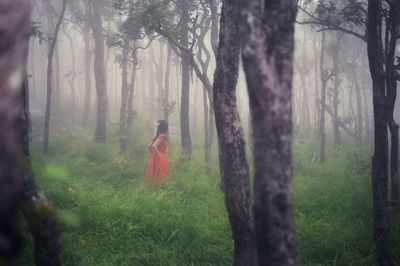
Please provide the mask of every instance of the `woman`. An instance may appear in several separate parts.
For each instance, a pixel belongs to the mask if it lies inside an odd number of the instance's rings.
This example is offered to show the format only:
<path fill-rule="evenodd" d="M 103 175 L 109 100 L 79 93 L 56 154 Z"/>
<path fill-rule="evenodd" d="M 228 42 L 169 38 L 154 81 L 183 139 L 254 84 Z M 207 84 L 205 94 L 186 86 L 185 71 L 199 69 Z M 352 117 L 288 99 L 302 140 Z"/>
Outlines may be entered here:
<path fill-rule="evenodd" d="M 165 153 L 168 146 L 167 135 L 168 127 L 168 123 L 164 120 L 160 120 L 156 122 L 155 135 L 153 139 L 147 146 L 148 149 L 151 154 L 151 157 L 148 166 L 146 175 L 147 179 L 154 181 L 161 180 L 169 175 L 169 169 L 168 158 Z"/>

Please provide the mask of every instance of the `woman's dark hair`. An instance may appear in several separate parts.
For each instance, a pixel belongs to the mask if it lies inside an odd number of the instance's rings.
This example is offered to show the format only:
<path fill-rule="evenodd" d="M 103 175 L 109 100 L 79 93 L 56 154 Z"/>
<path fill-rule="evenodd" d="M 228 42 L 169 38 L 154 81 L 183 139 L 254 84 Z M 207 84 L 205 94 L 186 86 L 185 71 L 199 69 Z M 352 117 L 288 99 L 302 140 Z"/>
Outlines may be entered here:
<path fill-rule="evenodd" d="M 163 133 L 166 134 L 168 130 L 168 123 L 164 120 L 158 120 L 157 122 L 158 126 L 157 127 L 157 131 L 153 140 L 153 142 L 157 139 L 159 135 Z"/>

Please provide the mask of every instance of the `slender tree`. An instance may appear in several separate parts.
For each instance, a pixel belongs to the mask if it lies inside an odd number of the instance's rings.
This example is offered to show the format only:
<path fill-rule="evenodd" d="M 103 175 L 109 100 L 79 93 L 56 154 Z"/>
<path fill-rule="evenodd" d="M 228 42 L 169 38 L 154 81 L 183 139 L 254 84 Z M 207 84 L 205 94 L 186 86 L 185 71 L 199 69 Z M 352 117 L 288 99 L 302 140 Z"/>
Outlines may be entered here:
<path fill-rule="evenodd" d="M 53 85 L 53 73 L 52 75 L 53 69 L 53 57 L 57 41 L 59 31 L 64 18 L 66 8 L 67 0 L 62 0 L 62 6 L 60 14 L 53 33 L 49 40 L 49 49 L 47 67 L 47 89 L 46 106 L 44 126 L 43 150 L 43 153 L 47 155 L 48 154 L 49 142 L 50 121 L 51 113 L 51 104 Z"/>
<path fill-rule="evenodd" d="M 89 114 L 91 107 L 91 94 L 92 88 L 91 67 L 92 55 L 91 42 L 90 44 L 91 36 L 90 37 L 92 21 L 91 23 L 90 5 L 89 0 L 84 0 L 84 17 L 82 29 L 82 33 L 84 41 L 84 62 L 85 70 L 84 68 L 85 78 L 84 76 L 85 91 L 83 104 L 83 108 L 82 126 L 85 127 L 88 122 Z"/>
<path fill-rule="evenodd" d="M 96 119 L 96 127 L 94 136 L 96 141 L 100 143 L 105 143 L 106 139 L 106 132 L 107 112 L 108 108 L 107 89 L 106 75 L 104 55 L 105 49 L 104 40 L 102 10 L 101 2 L 97 0 L 91 0 L 91 5 L 93 13 L 93 31 L 95 43 L 95 49 L 94 70 L 96 89 L 97 100 L 96 102 L 97 106 Z"/>

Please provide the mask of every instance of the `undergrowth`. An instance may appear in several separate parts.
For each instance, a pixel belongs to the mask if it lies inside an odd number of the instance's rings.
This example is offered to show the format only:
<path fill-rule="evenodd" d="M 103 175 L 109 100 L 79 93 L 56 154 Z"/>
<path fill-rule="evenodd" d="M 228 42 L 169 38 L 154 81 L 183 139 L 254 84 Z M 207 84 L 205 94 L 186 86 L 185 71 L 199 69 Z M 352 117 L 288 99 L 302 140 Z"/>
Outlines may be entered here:
<path fill-rule="evenodd" d="M 194 148 L 194 155 L 189 165 L 179 163 L 179 145 L 173 141 L 168 153 L 171 164 L 171 174 L 168 180 L 157 186 L 148 183 L 144 178 L 148 156 L 143 142 L 130 145 L 128 153 L 122 154 L 118 153 L 118 145 L 111 143 L 104 145 L 94 144 L 89 136 L 73 136 L 62 132 L 52 137 L 50 154 L 46 159 L 40 152 L 40 140 L 34 140 L 32 146 L 33 163 L 38 183 L 57 208 L 57 214 L 62 224 L 63 265 L 232 265 L 233 242 L 223 198 L 220 189 L 216 155 L 214 154 L 215 165 L 209 174 L 205 173 L 201 146 Z M 310 142 L 297 140 L 294 149 L 294 170 L 295 174 L 294 189 L 296 234 L 300 255 L 304 265 L 375 265 L 374 248 L 371 231 L 371 193 L 369 177 L 369 152 L 354 145 L 347 145 L 340 150 L 330 150 L 324 164 L 319 163 L 315 145 Z M 23 225 L 27 241 L 22 265 L 32 265 L 32 244 L 25 225 Z M 399 231 L 398 219 L 393 221 L 392 235 Z M 396 250 L 400 248 L 399 237 L 393 239 Z"/>

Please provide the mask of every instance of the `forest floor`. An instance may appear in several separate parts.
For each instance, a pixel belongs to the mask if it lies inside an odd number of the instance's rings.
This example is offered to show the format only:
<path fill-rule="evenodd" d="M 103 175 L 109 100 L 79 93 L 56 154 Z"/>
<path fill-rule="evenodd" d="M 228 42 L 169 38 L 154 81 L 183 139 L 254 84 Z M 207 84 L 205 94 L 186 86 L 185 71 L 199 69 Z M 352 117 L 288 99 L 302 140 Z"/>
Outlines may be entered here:
<path fill-rule="evenodd" d="M 143 180 L 148 156 L 143 145 L 137 145 L 126 155 L 119 155 L 116 145 L 94 145 L 89 137 L 58 134 L 52 138 L 49 158 L 42 157 L 39 141 L 33 140 L 32 153 L 37 180 L 45 194 L 53 201 L 62 224 L 63 265 L 231 265 L 233 244 L 223 196 L 219 188 L 219 177 L 216 165 L 209 175 L 205 173 L 201 147 L 195 147 L 191 165 L 181 165 L 178 160 L 179 146 L 173 142 L 168 152 L 171 165 L 170 179 L 157 187 Z M 375 265 L 374 246 L 371 231 L 371 215 L 372 211 L 368 152 L 361 151 L 354 145 L 346 145 L 345 150 L 329 152 L 327 163 L 320 164 L 311 143 L 296 141 L 294 152 L 294 169 L 295 173 L 294 190 L 296 231 L 300 254 L 304 265 Z M 392 222 L 392 235 L 396 253 L 400 255 L 400 218 Z M 24 224 L 24 231 L 27 238 L 23 265 L 32 265 L 32 242 Z"/>

